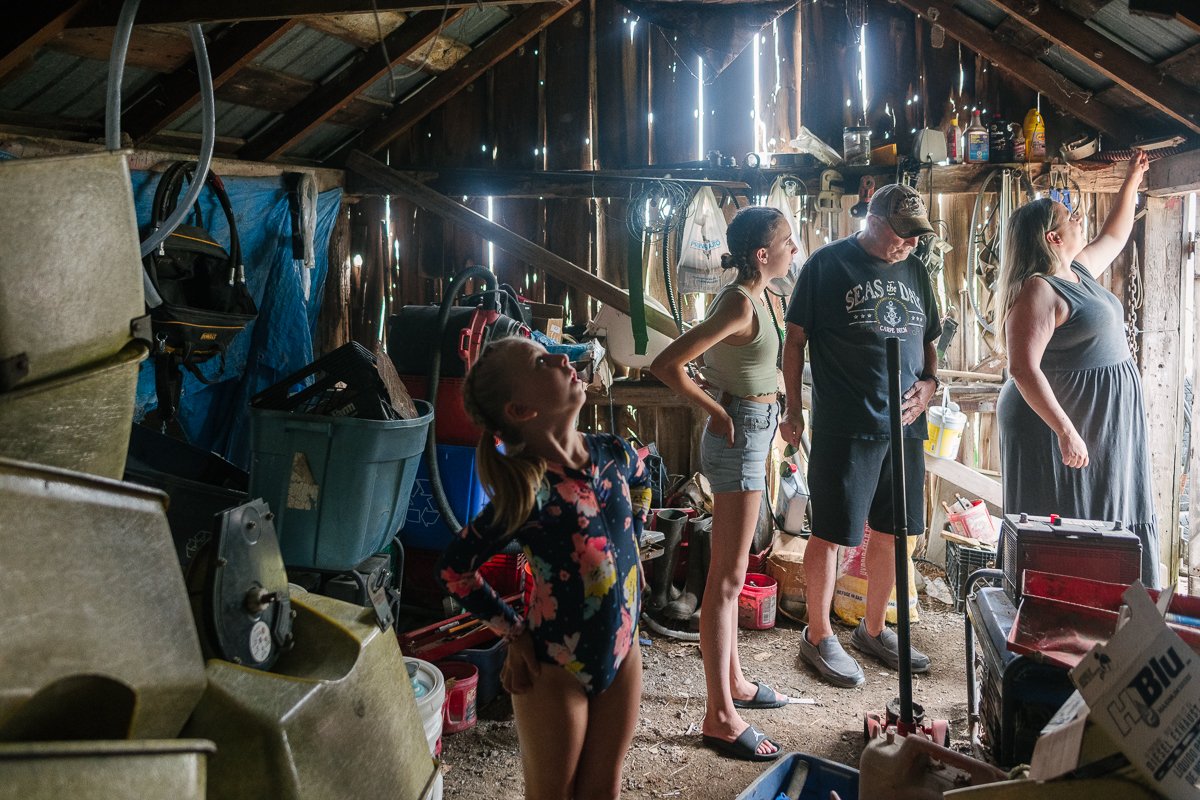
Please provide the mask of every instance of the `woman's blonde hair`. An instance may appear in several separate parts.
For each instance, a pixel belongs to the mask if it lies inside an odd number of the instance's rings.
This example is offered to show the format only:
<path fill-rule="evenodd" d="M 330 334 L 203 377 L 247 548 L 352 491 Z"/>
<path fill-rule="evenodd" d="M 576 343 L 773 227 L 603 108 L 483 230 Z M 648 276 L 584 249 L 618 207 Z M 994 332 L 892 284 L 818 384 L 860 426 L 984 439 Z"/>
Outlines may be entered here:
<path fill-rule="evenodd" d="M 490 496 L 495 521 L 504 527 L 506 536 L 513 534 L 526 522 L 534 508 L 537 493 L 546 469 L 546 460 L 525 454 L 520 432 L 509 423 L 504 408 L 512 398 L 514 388 L 521 376 L 502 355 L 515 347 L 538 347 L 527 339 L 513 337 L 494 341 L 485 348 L 466 376 L 463 394 L 465 407 L 472 420 L 483 429 L 477 448 L 477 466 L 482 483 Z M 504 442 L 507 452 L 503 453 L 496 446 L 497 435 Z"/>
<path fill-rule="evenodd" d="M 997 351 L 1004 352 L 1007 348 L 1005 326 L 1007 317 L 1027 280 L 1037 275 L 1048 275 L 1053 273 L 1058 263 L 1058 257 L 1046 238 L 1046 234 L 1053 229 L 1055 222 L 1054 201 L 1048 198 L 1041 198 L 1027 203 L 1016 210 L 1009 219 L 1005 238 L 1004 257 L 999 278 L 1000 306 L 996 323 Z"/>

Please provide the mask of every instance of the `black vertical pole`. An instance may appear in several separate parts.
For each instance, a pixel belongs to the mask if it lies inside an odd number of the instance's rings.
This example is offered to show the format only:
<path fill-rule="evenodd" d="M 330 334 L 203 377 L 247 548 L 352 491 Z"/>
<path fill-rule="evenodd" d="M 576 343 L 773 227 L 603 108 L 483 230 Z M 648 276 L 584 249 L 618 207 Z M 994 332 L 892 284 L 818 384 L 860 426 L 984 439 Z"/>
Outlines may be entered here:
<path fill-rule="evenodd" d="M 899 655 L 899 676 L 900 732 L 905 735 L 914 729 L 912 694 L 912 683 L 909 614 L 907 531 L 907 512 L 901 410 L 902 397 L 900 355 L 900 340 L 896 337 L 887 337 L 886 344 L 890 422 L 890 451 L 892 482 L 893 527 L 896 585 L 897 631 Z"/>

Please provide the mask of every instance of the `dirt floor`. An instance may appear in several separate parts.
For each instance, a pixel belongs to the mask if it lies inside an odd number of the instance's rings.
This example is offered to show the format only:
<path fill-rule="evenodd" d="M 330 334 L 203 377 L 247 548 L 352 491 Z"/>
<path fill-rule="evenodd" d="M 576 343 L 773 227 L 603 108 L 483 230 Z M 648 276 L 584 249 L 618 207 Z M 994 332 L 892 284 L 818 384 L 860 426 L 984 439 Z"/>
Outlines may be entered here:
<path fill-rule="evenodd" d="M 652 644 L 643 646 L 644 686 L 639 725 L 624 767 L 624 798 L 685 798 L 689 800 L 730 800 L 744 790 L 768 765 L 731 760 L 701 747 L 699 729 L 705 706 L 702 665 L 697 645 L 642 631 Z M 842 690 L 823 683 L 797 657 L 801 625 L 780 617 L 777 627 L 764 631 L 739 631 L 740 653 L 749 678 L 765 680 L 789 696 L 816 701 L 810 705 L 790 705 L 776 710 L 745 711 L 746 718 L 780 742 L 786 751 L 798 750 L 856 767 L 863 744 L 863 712 L 880 711 L 898 694 L 898 674 L 873 661 L 861 660 L 868 679 L 863 687 Z M 517 800 L 522 797 L 521 764 L 509 700 L 504 694 L 479 712 L 479 722 L 473 729 L 444 737 L 444 796 L 452 800 Z M 928 674 L 914 676 L 913 699 L 924 706 L 928 715 L 949 720 L 953 747 L 962 750 L 967 741 L 963 618 L 946 605 L 921 594 L 920 622 L 912 627 L 913 644 L 931 656 L 933 666 Z M 836 630 L 847 651 L 859 657 L 849 643 L 851 628 L 839 625 Z"/>

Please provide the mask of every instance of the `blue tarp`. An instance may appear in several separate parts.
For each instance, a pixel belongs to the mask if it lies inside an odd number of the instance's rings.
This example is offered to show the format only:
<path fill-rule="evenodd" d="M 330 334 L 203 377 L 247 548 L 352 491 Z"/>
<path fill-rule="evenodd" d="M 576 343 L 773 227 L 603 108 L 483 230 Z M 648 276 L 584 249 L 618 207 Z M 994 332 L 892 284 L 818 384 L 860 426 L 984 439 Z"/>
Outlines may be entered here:
<path fill-rule="evenodd" d="M 281 178 L 223 178 L 237 223 L 248 288 L 260 310 L 257 319 L 235 339 L 227 352 L 223 371 L 219 359 L 213 359 L 199 367 L 207 378 L 220 381 L 208 386 L 185 371 L 178 419 L 190 441 L 248 469 L 250 459 L 249 398 L 313 361 L 313 339 L 328 268 L 328 245 L 342 196 L 340 188 L 319 193 L 314 248 L 316 265 L 310 269 L 293 257 L 292 224 L 288 197 Z M 132 181 L 139 223 L 145 238 L 158 174 L 134 171 Z M 230 237 L 225 217 L 211 191 L 205 190 L 199 199 L 205 227 L 227 248 Z M 143 363 L 138 382 L 135 420 L 157 406 L 153 360 Z M 306 301 L 303 272 L 308 270 L 310 290 Z"/>

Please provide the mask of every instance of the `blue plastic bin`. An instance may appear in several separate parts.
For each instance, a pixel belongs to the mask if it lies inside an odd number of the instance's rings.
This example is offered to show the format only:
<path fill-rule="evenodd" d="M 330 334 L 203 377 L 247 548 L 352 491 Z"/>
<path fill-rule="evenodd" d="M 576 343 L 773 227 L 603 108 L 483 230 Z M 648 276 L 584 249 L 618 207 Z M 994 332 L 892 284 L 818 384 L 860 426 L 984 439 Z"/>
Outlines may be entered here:
<path fill-rule="evenodd" d="M 458 522 L 465 525 L 478 514 L 487 503 L 487 496 L 479 480 L 475 465 L 476 451 L 474 447 L 453 445 L 437 445 L 439 473 L 445 493 Z M 441 551 L 446 547 L 454 534 L 446 527 L 433 494 L 425 457 L 422 456 L 413 486 L 411 498 L 400 536 L 401 542 L 407 547 Z"/>
<path fill-rule="evenodd" d="M 794 752 L 784 754 L 737 796 L 736 800 L 774 800 L 785 790 L 798 763 L 807 762 L 809 766 L 808 778 L 799 796 L 800 800 L 828 800 L 831 791 L 836 791 L 843 800 L 858 800 L 859 773 L 856 769 L 804 753 Z"/>
<path fill-rule="evenodd" d="M 461 661 L 470 663 L 476 666 L 478 670 L 477 697 L 477 706 L 481 708 L 487 705 L 503 691 L 500 676 L 501 669 L 507 656 L 507 643 L 498 638 L 490 643 L 476 648 L 467 648 L 453 655 L 446 657 L 445 661 Z"/>
<path fill-rule="evenodd" d="M 348 571 L 386 546 L 402 525 L 433 414 L 430 404 L 414 400 L 420 416 L 409 420 L 375 420 L 318 416 L 251 408 L 252 450 L 249 497 L 262 497 L 276 514 L 275 524 L 286 566 L 327 571 Z"/>

